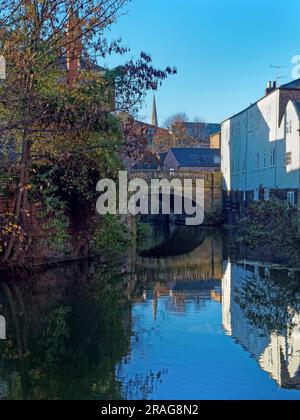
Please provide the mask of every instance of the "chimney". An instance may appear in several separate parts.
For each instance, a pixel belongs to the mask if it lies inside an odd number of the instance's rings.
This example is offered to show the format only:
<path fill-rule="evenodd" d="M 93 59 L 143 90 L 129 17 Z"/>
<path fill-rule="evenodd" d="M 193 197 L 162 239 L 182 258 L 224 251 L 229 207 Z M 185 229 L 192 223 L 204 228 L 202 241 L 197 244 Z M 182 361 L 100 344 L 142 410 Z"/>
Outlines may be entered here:
<path fill-rule="evenodd" d="M 272 84 L 272 81 L 269 81 L 265 92 L 266 97 L 268 95 L 277 89 L 277 84 L 275 80 Z"/>
<path fill-rule="evenodd" d="M 68 73 L 67 80 L 68 85 L 71 87 L 74 85 L 78 76 L 80 67 L 80 60 L 82 52 L 82 45 L 80 37 L 80 27 L 78 23 L 79 18 L 78 13 L 74 14 L 70 10 L 67 32 L 66 60 Z"/>

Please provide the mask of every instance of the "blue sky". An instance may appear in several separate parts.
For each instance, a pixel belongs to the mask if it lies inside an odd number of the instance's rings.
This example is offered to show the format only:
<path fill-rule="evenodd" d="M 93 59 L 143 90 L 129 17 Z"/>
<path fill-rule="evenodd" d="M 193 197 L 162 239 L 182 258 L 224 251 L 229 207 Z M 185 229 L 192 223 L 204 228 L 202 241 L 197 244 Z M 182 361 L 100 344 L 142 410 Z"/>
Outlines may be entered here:
<path fill-rule="evenodd" d="M 122 36 L 124 44 L 130 46 L 131 51 L 128 57 L 136 56 L 141 50 L 151 54 L 154 64 L 158 67 L 169 65 L 178 67 L 178 75 L 172 77 L 166 81 L 156 94 L 160 124 L 170 115 L 176 112 L 186 112 L 191 120 L 198 116 L 209 122 L 219 122 L 242 109 L 263 95 L 268 80 L 274 80 L 279 76 L 288 76 L 278 82 L 282 84 L 291 81 L 292 61 L 293 55 L 300 55 L 300 0 L 133 0 L 126 7 L 127 13 L 120 17 L 108 36 L 114 38 Z M 147 98 L 145 106 L 139 114 L 148 122 L 151 113 L 152 93 Z M 111 66 L 120 64 L 120 57 L 112 57 L 104 63 Z M 287 66 L 281 69 L 272 69 L 270 65 Z"/>

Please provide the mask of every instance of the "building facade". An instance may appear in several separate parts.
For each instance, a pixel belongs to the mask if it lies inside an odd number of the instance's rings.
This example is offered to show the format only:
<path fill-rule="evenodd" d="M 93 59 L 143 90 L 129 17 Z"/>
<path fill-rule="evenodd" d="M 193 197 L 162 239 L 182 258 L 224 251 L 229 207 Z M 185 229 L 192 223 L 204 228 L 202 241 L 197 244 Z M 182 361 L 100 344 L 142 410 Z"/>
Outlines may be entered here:
<path fill-rule="evenodd" d="M 288 84 L 278 87 L 270 82 L 264 97 L 244 110 L 223 122 L 221 126 L 221 168 L 223 175 L 223 190 L 226 196 L 240 202 L 246 203 L 253 200 L 269 200 L 270 196 L 275 195 L 282 199 L 286 199 L 292 204 L 299 204 L 300 176 L 300 78 Z"/>
<path fill-rule="evenodd" d="M 210 148 L 215 149 L 220 149 L 221 147 L 221 131 L 211 135 L 210 138 Z"/>

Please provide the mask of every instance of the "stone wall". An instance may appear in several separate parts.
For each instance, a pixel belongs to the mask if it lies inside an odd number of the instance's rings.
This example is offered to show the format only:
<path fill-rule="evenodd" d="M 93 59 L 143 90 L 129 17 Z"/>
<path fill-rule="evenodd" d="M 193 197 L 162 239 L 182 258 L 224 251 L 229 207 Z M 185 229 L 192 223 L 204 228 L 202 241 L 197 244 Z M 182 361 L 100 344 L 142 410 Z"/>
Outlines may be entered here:
<path fill-rule="evenodd" d="M 215 213 L 221 217 L 223 210 L 222 186 L 222 177 L 221 173 L 214 172 L 207 174 L 205 181 L 204 179 L 205 191 L 205 214 Z"/>

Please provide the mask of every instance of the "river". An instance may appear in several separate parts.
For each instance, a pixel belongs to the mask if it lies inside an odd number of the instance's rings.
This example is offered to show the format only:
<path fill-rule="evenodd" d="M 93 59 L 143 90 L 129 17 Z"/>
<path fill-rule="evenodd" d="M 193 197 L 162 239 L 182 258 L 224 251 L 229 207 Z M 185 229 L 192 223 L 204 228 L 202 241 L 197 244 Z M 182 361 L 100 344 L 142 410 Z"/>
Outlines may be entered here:
<path fill-rule="evenodd" d="M 36 270 L 28 279 L 0 279 L 0 399 L 16 400 L 21 399 L 85 399 L 92 400 L 115 399 L 263 399 L 300 400 L 300 282 L 295 274 L 250 254 L 240 253 L 230 247 L 228 235 L 220 230 L 167 225 L 152 227 L 152 234 L 137 250 L 132 248 L 118 261 L 106 264 L 89 261 Z"/>

